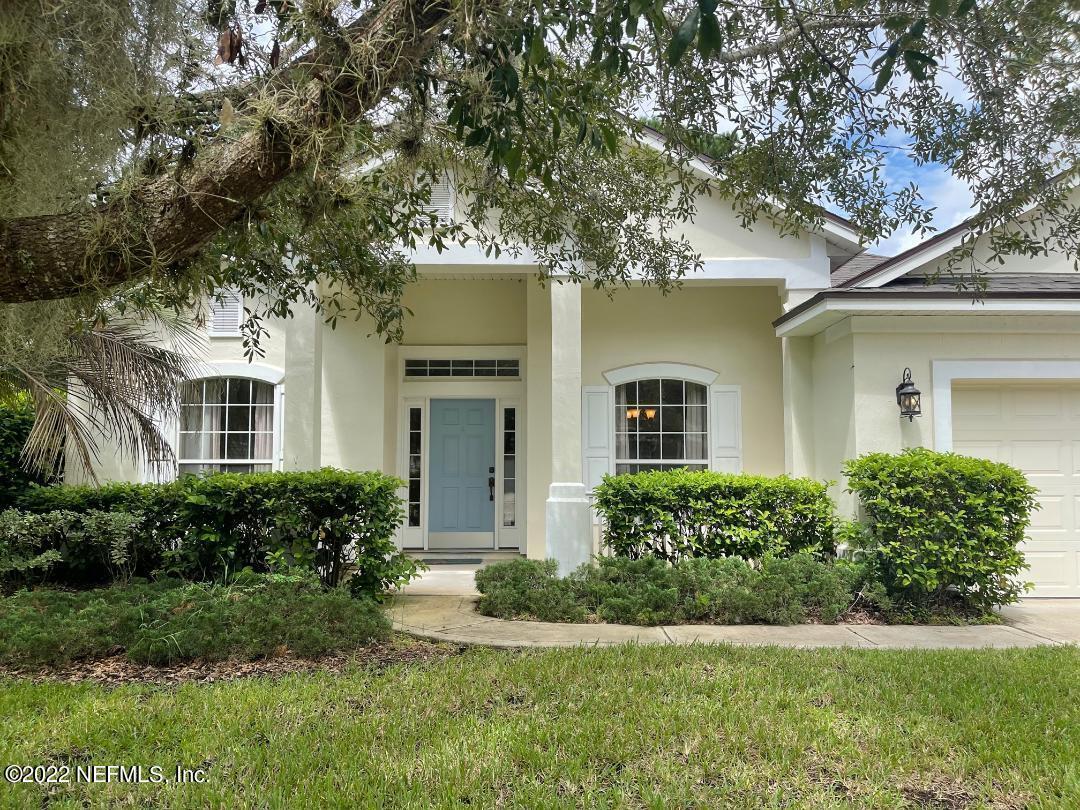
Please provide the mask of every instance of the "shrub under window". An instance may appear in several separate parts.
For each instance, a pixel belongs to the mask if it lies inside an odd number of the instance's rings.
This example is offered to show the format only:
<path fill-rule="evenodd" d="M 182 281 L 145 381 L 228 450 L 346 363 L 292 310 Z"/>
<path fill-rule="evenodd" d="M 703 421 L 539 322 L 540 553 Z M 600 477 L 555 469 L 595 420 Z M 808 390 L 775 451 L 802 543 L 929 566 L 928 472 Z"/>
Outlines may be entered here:
<path fill-rule="evenodd" d="M 769 554 L 832 550 L 833 506 L 824 484 L 806 479 L 674 469 L 606 477 L 595 490 L 596 506 L 604 520 L 603 541 L 616 554 L 633 558 L 653 556 L 673 562 L 682 558 L 736 556 L 755 560 Z"/>

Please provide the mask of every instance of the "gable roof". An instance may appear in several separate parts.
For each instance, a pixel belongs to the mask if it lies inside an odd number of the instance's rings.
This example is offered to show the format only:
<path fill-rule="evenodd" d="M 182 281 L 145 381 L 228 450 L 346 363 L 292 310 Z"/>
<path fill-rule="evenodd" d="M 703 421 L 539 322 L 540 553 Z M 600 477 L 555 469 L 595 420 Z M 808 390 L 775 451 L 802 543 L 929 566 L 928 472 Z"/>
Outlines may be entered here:
<path fill-rule="evenodd" d="M 887 256 L 865 252 L 853 257 L 833 270 L 831 274 L 831 283 L 833 287 L 843 286 L 845 282 L 868 271 L 880 264 L 888 260 Z"/>

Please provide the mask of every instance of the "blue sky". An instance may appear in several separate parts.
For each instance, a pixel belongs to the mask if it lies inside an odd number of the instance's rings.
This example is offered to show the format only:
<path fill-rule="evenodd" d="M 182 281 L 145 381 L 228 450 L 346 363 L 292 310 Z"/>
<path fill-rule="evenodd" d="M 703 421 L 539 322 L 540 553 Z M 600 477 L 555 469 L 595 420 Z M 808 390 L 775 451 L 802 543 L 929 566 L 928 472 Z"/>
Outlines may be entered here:
<path fill-rule="evenodd" d="M 970 192 L 966 185 L 952 177 L 942 166 L 935 164 L 916 166 L 901 149 L 889 151 L 884 174 L 889 184 L 896 188 L 913 181 L 920 189 L 925 206 L 935 208 L 932 223 L 936 233 L 959 223 L 973 212 L 973 202 Z M 904 230 L 900 230 L 869 248 L 871 252 L 892 255 L 913 246 L 927 237 L 920 237 Z"/>

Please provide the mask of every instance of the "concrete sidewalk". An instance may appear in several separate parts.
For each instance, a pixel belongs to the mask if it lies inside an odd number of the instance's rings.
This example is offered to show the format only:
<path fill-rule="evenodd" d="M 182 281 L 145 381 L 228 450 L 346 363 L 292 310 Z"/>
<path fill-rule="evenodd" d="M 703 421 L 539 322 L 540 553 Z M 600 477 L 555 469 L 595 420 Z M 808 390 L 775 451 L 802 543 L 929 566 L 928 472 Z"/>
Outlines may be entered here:
<path fill-rule="evenodd" d="M 607 646 L 630 642 L 667 644 L 722 643 L 800 647 L 919 648 L 929 649 L 1030 647 L 1051 644 L 1080 643 L 1080 600 L 1029 600 L 1002 610 L 1004 625 L 966 626 L 802 625 L 786 626 L 740 625 L 736 626 L 690 625 L 647 627 L 607 624 L 578 624 L 510 621 L 482 616 L 475 611 L 476 595 L 472 578 L 475 568 L 460 566 L 436 566 L 394 598 L 388 609 L 396 629 L 421 637 L 448 642 L 503 647 Z"/>

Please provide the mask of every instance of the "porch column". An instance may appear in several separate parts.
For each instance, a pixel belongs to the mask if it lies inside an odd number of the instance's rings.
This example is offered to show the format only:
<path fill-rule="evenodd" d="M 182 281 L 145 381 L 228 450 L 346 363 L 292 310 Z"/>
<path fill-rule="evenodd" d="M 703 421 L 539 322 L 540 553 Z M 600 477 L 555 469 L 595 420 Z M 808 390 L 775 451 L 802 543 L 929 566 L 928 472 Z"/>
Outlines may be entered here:
<path fill-rule="evenodd" d="M 591 514 L 582 472 L 582 450 L 581 395 L 582 373 L 581 320 L 581 286 L 566 279 L 552 278 L 551 283 L 551 415 L 552 424 L 551 483 L 546 504 L 546 557 L 558 560 L 560 574 L 564 575 L 588 560 L 591 555 Z"/>

